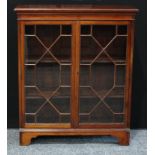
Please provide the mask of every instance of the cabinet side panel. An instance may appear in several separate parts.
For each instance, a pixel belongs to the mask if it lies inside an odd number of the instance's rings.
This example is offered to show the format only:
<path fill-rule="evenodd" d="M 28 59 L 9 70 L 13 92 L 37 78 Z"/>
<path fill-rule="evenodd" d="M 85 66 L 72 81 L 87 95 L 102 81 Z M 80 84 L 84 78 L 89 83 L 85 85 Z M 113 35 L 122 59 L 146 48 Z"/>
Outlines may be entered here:
<path fill-rule="evenodd" d="M 133 22 L 132 20 L 128 26 L 128 37 L 127 58 L 128 59 L 127 63 L 127 67 L 126 82 L 127 87 L 126 94 L 126 109 L 125 107 L 126 113 L 126 125 L 129 129 L 130 125 L 131 117 L 131 104 L 132 98 L 131 100 L 132 94 L 132 78 L 133 62 L 133 58 L 134 42 L 134 21 Z"/>
<path fill-rule="evenodd" d="M 24 92 L 24 82 L 23 78 L 24 70 L 23 63 L 24 59 L 23 54 L 24 50 L 23 52 L 24 46 L 24 39 L 23 41 L 24 33 L 23 35 L 24 26 L 22 21 L 18 21 L 18 83 L 19 87 L 18 85 L 19 89 L 19 126 L 22 127 L 24 126 L 24 98 L 23 94 L 24 96 L 23 90 Z"/>

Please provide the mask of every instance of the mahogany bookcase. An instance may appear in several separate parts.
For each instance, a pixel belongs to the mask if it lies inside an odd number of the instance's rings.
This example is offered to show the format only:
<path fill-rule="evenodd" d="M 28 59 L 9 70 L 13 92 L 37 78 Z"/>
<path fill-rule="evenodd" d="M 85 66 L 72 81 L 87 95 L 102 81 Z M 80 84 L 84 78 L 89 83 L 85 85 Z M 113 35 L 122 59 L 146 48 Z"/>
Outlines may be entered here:
<path fill-rule="evenodd" d="M 18 56 L 19 90 L 19 104 L 20 126 L 20 145 L 27 145 L 31 143 L 31 139 L 40 136 L 72 136 L 85 135 L 89 136 L 98 135 L 114 136 L 118 139 L 118 143 L 122 145 L 129 145 L 130 125 L 131 93 L 132 79 L 132 67 L 134 35 L 134 26 L 135 16 L 139 9 L 127 6 L 107 6 L 85 5 L 22 5 L 16 7 L 18 27 Z"/>

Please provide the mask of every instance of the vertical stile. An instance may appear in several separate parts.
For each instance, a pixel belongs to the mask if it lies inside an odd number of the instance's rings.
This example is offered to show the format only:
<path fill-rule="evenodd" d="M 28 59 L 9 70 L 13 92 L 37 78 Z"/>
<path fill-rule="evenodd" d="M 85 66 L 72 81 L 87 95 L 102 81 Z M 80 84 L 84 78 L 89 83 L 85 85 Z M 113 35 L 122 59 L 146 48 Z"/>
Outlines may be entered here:
<path fill-rule="evenodd" d="M 126 86 L 125 95 L 126 93 L 125 98 L 125 111 L 126 117 L 125 116 L 126 121 L 125 119 L 126 125 L 129 129 L 130 127 L 130 123 L 131 103 L 131 99 L 132 83 L 132 71 L 133 59 L 133 55 L 134 39 L 134 23 L 132 20 L 128 25 L 128 34 L 127 49 L 127 60 L 128 58 L 126 69 L 127 69 L 126 74 Z"/>
<path fill-rule="evenodd" d="M 72 119 L 71 123 L 73 128 L 74 128 L 78 127 L 79 117 L 79 104 L 78 106 L 79 102 L 79 58 L 80 54 L 79 56 L 80 50 L 80 27 L 79 22 L 75 22 L 73 23 L 72 32 L 72 37 L 73 35 L 72 42 L 72 87 L 71 104 L 71 121 Z"/>
<path fill-rule="evenodd" d="M 25 112 L 24 114 L 25 109 L 25 105 L 24 90 L 24 23 L 21 21 L 19 21 L 18 26 L 18 68 L 19 68 L 18 70 L 19 74 L 18 72 L 19 76 L 19 110 L 20 116 L 19 121 L 21 129 L 22 128 L 24 127 L 25 117 Z"/>

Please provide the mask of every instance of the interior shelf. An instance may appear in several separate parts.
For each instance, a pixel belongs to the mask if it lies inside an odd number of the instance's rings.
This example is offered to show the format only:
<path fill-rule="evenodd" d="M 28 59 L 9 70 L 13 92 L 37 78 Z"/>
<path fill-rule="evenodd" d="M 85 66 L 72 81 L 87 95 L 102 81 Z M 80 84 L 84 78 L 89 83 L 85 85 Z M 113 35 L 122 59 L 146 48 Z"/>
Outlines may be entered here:
<path fill-rule="evenodd" d="M 40 99 L 44 97 L 41 96 L 29 96 L 31 97 L 26 97 L 26 99 Z M 56 99 L 59 98 L 57 99 L 62 98 L 70 98 L 70 96 L 54 96 L 50 98 L 54 98 Z"/>
<path fill-rule="evenodd" d="M 124 98 L 124 96 L 122 95 L 109 95 L 111 96 L 107 96 L 107 98 Z M 59 99 L 69 98 L 72 96 L 55 96 L 53 97 L 50 98 Z M 96 96 L 80 96 L 80 98 L 90 99 L 97 98 Z M 26 99 L 41 99 L 44 97 L 40 96 L 36 96 L 32 97 L 26 97 Z"/>
<path fill-rule="evenodd" d="M 95 60 L 92 58 L 83 58 L 80 60 L 81 64 L 84 63 L 84 64 L 87 63 L 89 64 L 90 63 L 93 61 L 95 63 L 114 63 L 112 62 L 117 63 L 125 64 L 126 62 L 125 58 L 120 59 L 122 58 L 115 58 L 111 59 L 111 60 L 107 58 L 101 59 L 97 58 L 99 59 Z"/>
<path fill-rule="evenodd" d="M 60 63 L 58 62 L 62 63 L 66 63 L 71 64 L 71 60 L 67 60 L 69 59 L 63 57 L 59 57 L 59 58 L 56 59 L 58 60 L 52 59 L 48 58 L 50 59 L 43 59 L 39 60 L 34 58 L 26 60 L 25 63 L 25 65 L 33 64 L 40 63 Z"/>
<path fill-rule="evenodd" d="M 81 64 L 91 64 L 92 62 L 97 63 L 113 63 L 113 62 L 117 64 L 117 63 L 120 64 L 126 64 L 126 62 L 125 58 L 114 58 L 111 60 L 107 58 L 94 60 L 94 58 L 90 57 L 86 57 L 80 60 Z M 68 58 L 62 57 L 58 57 L 60 58 L 56 58 L 58 59 L 56 60 L 53 59 L 53 60 L 49 58 L 50 59 L 44 59 L 39 61 L 36 59 L 35 58 L 31 59 L 25 61 L 25 65 L 28 65 L 38 63 L 58 63 L 59 61 L 61 65 L 61 62 L 63 65 L 63 63 L 67 64 L 71 64 L 71 60 L 66 59 Z M 56 61 L 58 60 L 58 62 Z"/>
<path fill-rule="evenodd" d="M 106 95 L 106 97 L 111 98 L 122 98 L 124 97 L 124 93 L 123 89 L 116 90 L 115 89 L 115 87 L 113 90 Z M 105 94 L 109 91 L 107 90 L 101 90 L 103 91 L 98 91 L 98 93 L 97 91 L 98 97 L 95 93 L 91 93 L 90 95 L 80 94 L 80 98 L 99 98 L 98 96 L 100 96 L 100 94 Z M 36 99 L 43 98 L 41 94 L 40 95 L 36 94 L 34 94 L 28 93 L 30 94 L 25 97 L 28 99 Z M 72 96 L 66 95 L 62 95 L 57 92 L 55 96 L 54 94 L 52 98 L 69 98 Z M 45 97 L 48 96 L 48 97 L 52 96 L 53 92 L 47 91 L 46 92 L 42 92 L 42 93 Z M 117 86 L 116 88 L 117 89 Z"/>
<path fill-rule="evenodd" d="M 101 97 L 101 98 L 105 96 L 107 96 L 109 98 L 120 98 L 124 97 L 124 87 L 116 87 L 114 88 L 108 93 L 109 90 L 106 90 L 96 91 L 96 95 L 93 91 L 88 92 L 82 91 L 80 93 L 80 98 L 92 98 Z M 53 98 L 70 98 L 70 95 L 67 95 L 70 91 L 67 92 L 67 94 L 63 94 L 58 91 L 56 93 L 51 91 L 42 91 L 42 93 L 40 93 L 37 91 L 33 92 L 35 91 L 30 92 L 30 90 L 26 96 L 27 99 L 33 99 L 44 98 L 41 96 L 47 97 L 47 98 L 53 95 Z M 85 87 L 80 87 L 81 89 L 83 88 L 87 88 Z M 66 93 L 65 91 L 64 93 Z"/>

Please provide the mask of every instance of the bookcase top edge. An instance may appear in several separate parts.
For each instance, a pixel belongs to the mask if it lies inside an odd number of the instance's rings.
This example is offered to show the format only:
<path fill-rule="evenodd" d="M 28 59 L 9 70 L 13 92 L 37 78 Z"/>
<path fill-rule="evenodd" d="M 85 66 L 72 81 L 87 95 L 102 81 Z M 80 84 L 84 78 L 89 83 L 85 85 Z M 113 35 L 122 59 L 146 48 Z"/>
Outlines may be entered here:
<path fill-rule="evenodd" d="M 84 5 L 80 4 L 82 5 L 19 5 L 15 7 L 14 11 L 21 13 L 36 13 L 40 12 L 47 13 L 64 13 L 62 12 L 66 13 L 71 12 L 71 13 L 75 12 L 80 13 L 113 13 L 136 13 L 140 10 L 132 6 L 118 5 Z"/>

